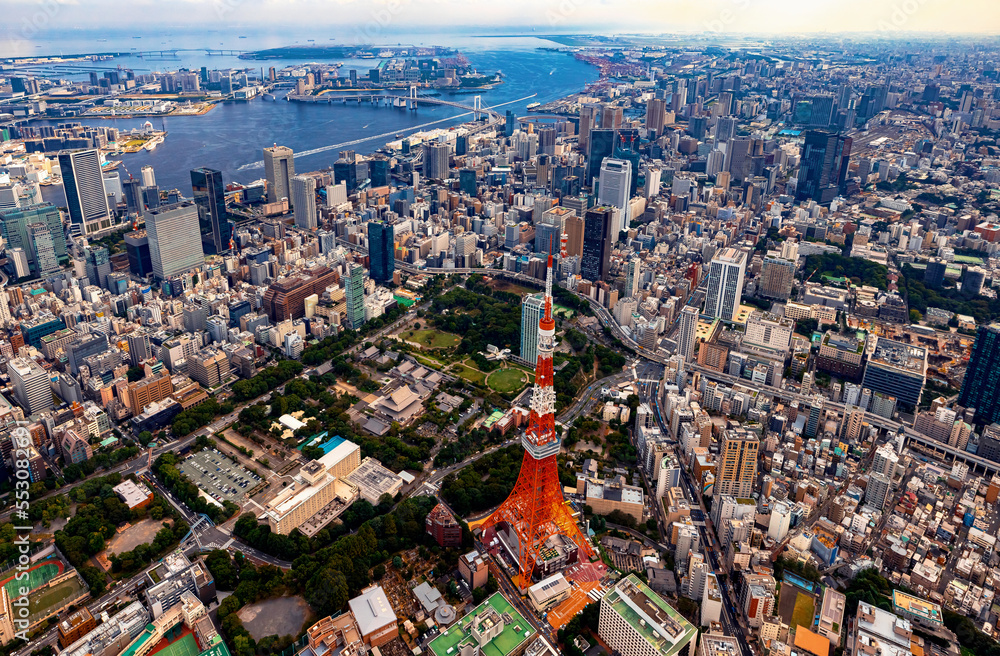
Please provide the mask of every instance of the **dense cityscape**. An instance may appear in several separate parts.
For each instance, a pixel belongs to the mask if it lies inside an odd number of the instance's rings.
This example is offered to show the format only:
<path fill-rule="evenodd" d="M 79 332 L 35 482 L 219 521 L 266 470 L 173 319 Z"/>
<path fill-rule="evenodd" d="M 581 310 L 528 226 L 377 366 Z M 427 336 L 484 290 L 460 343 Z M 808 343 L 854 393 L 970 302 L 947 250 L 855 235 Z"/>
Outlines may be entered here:
<path fill-rule="evenodd" d="M 1000 48 L 993 40 L 805 38 L 705 42 L 678 38 L 575 36 L 545 40 L 545 56 L 588 68 L 593 79 L 566 97 L 541 90 L 499 102 L 489 97 L 520 73 L 482 68 L 475 53 L 446 45 L 315 46 L 204 52 L 204 67 L 170 67 L 177 50 L 13 57 L 0 60 L 0 638 L 3 656 L 406 656 L 620 655 L 625 656 L 992 656 L 1000 653 L 1000 552 L 1000 143 Z M 302 152 L 265 138 L 253 146 L 261 158 L 227 171 L 211 158 L 178 172 L 155 158 L 180 121 L 196 123 L 239 103 L 268 112 L 372 112 L 389 131 L 359 138 L 344 131 L 327 167 L 306 171 Z M 209 56 L 234 57 L 232 68 L 212 67 Z"/>

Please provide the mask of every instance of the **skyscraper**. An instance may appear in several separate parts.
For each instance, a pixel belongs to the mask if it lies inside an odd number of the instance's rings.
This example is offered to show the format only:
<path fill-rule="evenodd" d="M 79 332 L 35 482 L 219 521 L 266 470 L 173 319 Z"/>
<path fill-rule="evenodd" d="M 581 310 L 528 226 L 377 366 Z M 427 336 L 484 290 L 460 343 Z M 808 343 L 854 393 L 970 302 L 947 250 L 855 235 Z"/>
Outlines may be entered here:
<path fill-rule="evenodd" d="M 141 167 L 141 173 L 142 185 L 146 187 L 156 186 L 155 173 L 153 167 L 149 165 Z"/>
<path fill-rule="evenodd" d="M 715 131 L 715 144 L 724 144 L 736 136 L 737 120 L 735 117 L 720 117 L 717 121 Z"/>
<path fill-rule="evenodd" d="M 272 201 L 279 201 L 283 198 L 290 198 L 290 182 L 295 173 L 293 151 L 289 148 L 276 145 L 263 150 L 263 157 L 265 169 L 265 174 L 268 184 L 268 198 Z"/>
<path fill-rule="evenodd" d="M 393 226 L 381 221 L 368 221 L 368 241 L 370 268 L 370 277 L 374 280 L 380 282 L 387 282 L 392 280 L 395 267 L 395 254 L 394 231 Z"/>
<path fill-rule="evenodd" d="M 583 252 L 584 232 L 584 219 L 574 214 L 566 217 L 564 221 L 564 231 L 567 237 L 566 252 L 567 257 L 582 256 Z"/>
<path fill-rule="evenodd" d="M 58 157 L 65 195 L 70 216 L 70 229 L 74 234 L 85 235 L 112 227 L 112 218 L 104 185 L 99 153 L 96 149 L 79 150 L 59 152 Z"/>
<path fill-rule="evenodd" d="M 687 305 L 682 308 L 680 315 L 679 330 L 677 344 L 677 353 L 684 358 L 685 363 L 693 363 L 695 351 L 696 341 L 697 327 L 699 315 L 696 307 Z"/>
<path fill-rule="evenodd" d="M 8 373 L 13 384 L 16 399 L 24 410 L 26 415 L 32 415 L 53 407 L 51 385 L 48 373 L 43 369 L 31 358 L 15 358 L 8 363 Z"/>
<path fill-rule="evenodd" d="M 294 210 L 294 221 L 296 226 L 303 229 L 314 230 L 318 226 L 316 203 L 316 179 L 310 176 L 296 175 L 291 180 L 291 203 Z"/>
<path fill-rule="evenodd" d="M 199 168 L 191 171 L 191 176 L 193 196 L 198 208 L 200 233 L 205 252 L 219 254 L 232 249 L 232 224 L 229 222 L 225 199 L 225 188 L 221 171 L 208 168 Z"/>
<path fill-rule="evenodd" d="M 537 326 L 544 313 L 544 293 L 527 294 L 523 299 L 522 304 L 521 338 L 520 357 L 529 362 L 537 362 L 538 333 Z"/>
<path fill-rule="evenodd" d="M 599 176 L 601 167 L 604 160 L 609 157 L 613 157 L 616 137 L 616 131 L 609 129 L 591 129 L 589 135 L 589 147 L 585 185 L 592 187 L 595 177 Z"/>
<path fill-rule="evenodd" d="M 152 356 L 149 335 L 145 330 L 136 330 L 128 335 L 127 339 L 130 362 L 133 367 L 138 366 Z"/>
<path fill-rule="evenodd" d="M 31 254 L 39 276 L 44 276 L 59 271 L 60 267 L 55 251 L 54 242 L 49 226 L 43 223 L 39 222 L 28 225 L 29 240 L 31 247 Z"/>
<path fill-rule="evenodd" d="M 645 118 L 645 126 L 647 130 L 658 136 L 662 135 L 664 126 L 666 106 L 665 100 L 657 98 L 652 98 L 647 102 Z"/>
<path fill-rule="evenodd" d="M 102 288 L 106 288 L 106 278 L 112 271 L 108 249 L 101 246 L 93 246 L 87 248 L 84 253 L 84 260 L 86 273 L 91 284 Z"/>
<path fill-rule="evenodd" d="M 362 266 L 358 264 L 352 264 L 350 267 L 350 274 L 345 283 L 345 297 L 347 309 L 347 319 L 349 324 L 352 329 L 357 330 L 364 324 L 365 320 L 364 295 L 364 271 Z"/>
<path fill-rule="evenodd" d="M 642 275 L 642 264 L 639 256 L 634 256 L 629 259 L 627 270 L 625 295 L 630 297 L 635 296 L 638 292 Z"/>
<path fill-rule="evenodd" d="M 972 348 L 968 367 L 965 374 L 958 399 L 958 406 L 975 409 L 975 422 L 988 425 L 1000 421 L 1000 322 L 994 322 L 987 325 L 978 326 L 976 339 Z"/>
<path fill-rule="evenodd" d="M 3 238 L 4 244 L 8 249 L 22 248 L 28 257 L 31 271 L 38 275 L 38 268 L 28 231 L 28 226 L 37 223 L 45 224 L 51 237 L 53 248 L 58 264 L 65 263 L 68 259 L 64 230 L 59 209 L 50 203 L 43 203 L 25 208 L 0 210 L 0 234 Z"/>
<path fill-rule="evenodd" d="M 148 237 L 153 274 L 159 281 L 193 269 L 200 269 L 204 262 L 204 254 L 199 236 L 198 208 L 192 200 L 183 202 L 164 206 L 149 211 L 146 216 L 146 230 Z"/>
<path fill-rule="evenodd" d="M 611 235 L 616 236 L 621 231 L 627 228 L 629 223 L 628 209 L 632 176 L 631 161 L 609 158 L 604 160 L 601 166 L 598 201 L 600 204 L 613 206 L 619 210 L 615 213 L 616 219 L 615 224 L 611 230 Z"/>
<path fill-rule="evenodd" d="M 447 179 L 449 176 L 449 167 L 450 147 L 447 143 L 435 142 L 424 145 L 423 158 L 423 168 L 424 176 L 430 179 Z"/>
<path fill-rule="evenodd" d="M 744 280 L 747 256 L 745 251 L 730 247 L 716 254 L 711 263 L 708 275 L 705 314 L 712 317 L 717 317 L 727 321 L 732 321 L 735 317 L 740 305 Z"/>
<path fill-rule="evenodd" d="M 582 106 L 579 111 L 579 118 L 578 143 L 580 151 L 585 154 L 589 152 L 590 138 L 590 132 L 595 126 L 594 108 L 590 106 Z"/>
<path fill-rule="evenodd" d="M 805 134 L 805 142 L 803 147 L 800 167 L 797 180 L 796 200 L 806 200 L 811 199 L 821 204 L 827 204 L 842 191 L 847 174 L 852 143 L 852 139 L 833 133 L 817 130 L 807 130 Z"/>
<path fill-rule="evenodd" d="M 793 284 L 796 265 L 795 261 L 783 258 L 775 253 L 765 257 L 760 275 L 759 294 L 766 298 L 782 300 L 789 300 Z"/>
<path fill-rule="evenodd" d="M 130 272 L 140 277 L 147 277 L 152 271 L 152 266 L 149 248 L 149 241 L 148 236 L 145 230 L 138 230 L 126 234 L 124 238 L 129 264 L 129 268 Z"/>
<path fill-rule="evenodd" d="M 593 282 L 604 280 L 608 272 L 610 261 L 610 253 L 613 240 L 611 235 L 612 223 L 612 208 L 604 206 L 588 209 L 585 218 L 583 246 L 583 251 L 581 261 L 581 274 L 584 278 Z"/>
<path fill-rule="evenodd" d="M 722 436 L 715 480 L 715 498 L 725 495 L 741 498 L 749 497 L 753 491 L 756 477 L 759 440 L 756 433 L 742 429 L 725 430 Z"/>

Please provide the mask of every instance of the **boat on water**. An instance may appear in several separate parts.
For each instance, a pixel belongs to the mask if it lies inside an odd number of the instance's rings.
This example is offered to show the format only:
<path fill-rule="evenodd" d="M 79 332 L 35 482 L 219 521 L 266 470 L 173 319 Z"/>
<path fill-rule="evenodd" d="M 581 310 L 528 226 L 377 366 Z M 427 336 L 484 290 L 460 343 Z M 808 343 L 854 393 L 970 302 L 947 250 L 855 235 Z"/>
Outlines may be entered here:
<path fill-rule="evenodd" d="M 404 134 L 402 133 L 397 133 L 393 136 L 395 136 L 395 138 L 400 138 L 404 137 Z"/>
<path fill-rule="evenodd" d="M 541 103 L 537 102 L 529 103 L 526 107 L 527 110 L 531 110 L 533 109 L 541 106 Z"/>

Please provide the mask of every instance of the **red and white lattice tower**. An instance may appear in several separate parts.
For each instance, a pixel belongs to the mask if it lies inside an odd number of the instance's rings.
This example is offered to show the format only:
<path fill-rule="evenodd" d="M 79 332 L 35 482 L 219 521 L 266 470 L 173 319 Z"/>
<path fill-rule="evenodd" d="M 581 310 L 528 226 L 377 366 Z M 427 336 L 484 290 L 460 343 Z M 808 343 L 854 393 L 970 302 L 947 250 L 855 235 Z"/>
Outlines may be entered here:
<path fill-rule="evenodd" d="M 550 536 L 560 534 L 572 540 L 578 546 L 578 558 L 582 560 L 594 556 L 593 548 L 575 520 L 563 494 L 558 474 L 557 456 L 560 450 L 561 439 L 555 432 L 555 393 L 553 385 L 553 355 L 555 324 L 552 314 L 552 256 L 549 254 L 544 303 L 544 314 L 539 321 L 535 381 L 530 406 L 529 425 L 521 440 L 525 451 L 519 477 L 509 497 L 482 525 L 483 531 L 505 523 L 518 536 L 520 587 L 525 590 L 530 584 L 535 563 L 541 561 L 541 551 Z"/>

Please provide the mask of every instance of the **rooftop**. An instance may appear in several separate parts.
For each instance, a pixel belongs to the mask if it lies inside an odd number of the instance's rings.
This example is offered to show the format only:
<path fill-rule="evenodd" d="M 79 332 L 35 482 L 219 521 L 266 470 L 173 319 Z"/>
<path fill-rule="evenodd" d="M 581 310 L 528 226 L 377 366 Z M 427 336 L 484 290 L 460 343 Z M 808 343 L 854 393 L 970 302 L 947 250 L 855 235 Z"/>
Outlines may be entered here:
<path fill-rule="evenodd" d="M 924 347 L 913 346 L 880 337 L 877 341 L 869 363 L 898 370 L 902 373 L 913 375 L 923 375 L 926 368 L 927 356 L 927 351 Z"/>
<path fill-rule="evenodd" d="M 665 656 L 672 656 L 680 652 L 697 635 L 697 629 L 685 619 L 663 599 L 641 582 L 635 574 L 631 574 L 620 582 L 604 597 L 604 601 L 632 627 L 652 648 Z"/>
<path fill-rule="evenodd" d="M 501 593 L 495 593 L 447 630 L 430 642 L 428 647 L 434 656 L 457 656 L 460 651 L 459 646 L 467 642 L 473 644 L 475 640 L 471 633 L 473 621 L 480 614 L 492 612 L 504 619 L 505 626 L 499 635 L 484 645 L 482 649 L 483 656 L 507 656 L 516 650 L 536 632 L 532 627 Z"/>
<path fill-rule="evenodd" d="M 348 602 L 351 611 L 354 616 L 362 635 L 368 635 L 393 623 L 397 623 L 397 617 L 383 589 L 376 584 L 363 591 L 361 595 L 352 599 Z"/>
<path fill-rule="evenodd" d="M 941 624 L 943 620 L 941 605 L 904 593 L 899 590 L 893 590 L 893 607 L 898 612 L 907 613 L 929 623 L 937 624 Z"/>

